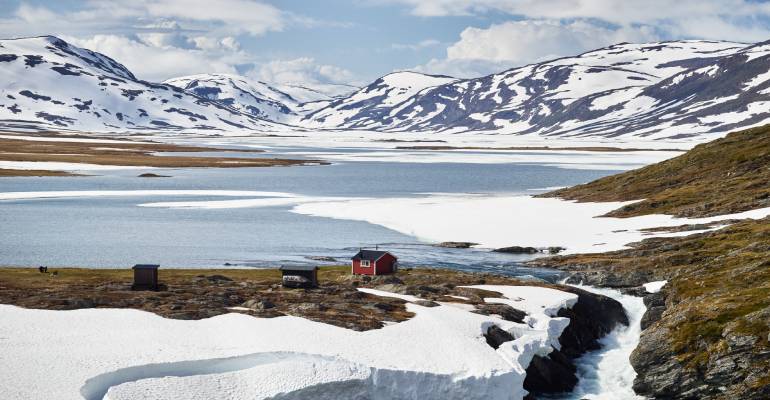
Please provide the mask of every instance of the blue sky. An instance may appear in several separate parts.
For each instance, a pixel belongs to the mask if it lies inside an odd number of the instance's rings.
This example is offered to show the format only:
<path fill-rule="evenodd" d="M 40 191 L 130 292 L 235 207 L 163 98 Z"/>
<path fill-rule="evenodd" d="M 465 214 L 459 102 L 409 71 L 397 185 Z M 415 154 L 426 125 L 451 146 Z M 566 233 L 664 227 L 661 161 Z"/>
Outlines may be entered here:
<path fill-rule="evenodd" d="M 549 58 L 570 55 L 622 41 L 640 42 L 675 39 L 713 39 L 754 42 L 770 39 L 770 4 L 766 1 L 738 0 L 413 0 L 217 0 L 94 0 L 90 1 L 0 0 L 0 36 L 11 37 L 53 34 L 79 45 L 113 56 L 145 80 L 161 80 L 181 75 L 212 72 L 238 73 L 257 79 L 276 82 L 365 83 L 397 69 L 466 77 L 482 75 Z"/>

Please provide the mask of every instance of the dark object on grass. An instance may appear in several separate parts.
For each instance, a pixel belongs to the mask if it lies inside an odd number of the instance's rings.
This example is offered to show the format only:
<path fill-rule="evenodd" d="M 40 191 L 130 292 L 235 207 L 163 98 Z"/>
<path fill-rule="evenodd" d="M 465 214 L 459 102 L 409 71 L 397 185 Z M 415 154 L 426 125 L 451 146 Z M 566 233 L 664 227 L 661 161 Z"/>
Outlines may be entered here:
<path fill-rule="evenodd" d="M 535 254 L 540 252 L 540 250 L 536 248 L 532 247 L 512 246 L 508 247 L 494 249 L 493 252 L 507 253 L 512 254 Z"/>
<path fill-rule="evenodd" d="M 478 243 L 470 242 L 455 242 L 450 241 L 446 242 L 443 242 L 435 245 L 436 247 L 449 248 L 466 249 L 478 245 Z"/>
<path fill-rule="evenodd" d="M 155 264 L 137 264 L 132 268 L 134 272 L 134 281 L 132 286 L 132 290 L 159 290 L 158 279 L 158 271 L 159 265 Z"/>
<path fill-rule="evenodd" d="M 317 276 L 318 272 L 318 267 L 314 266 L 282 266 L 280 269 L 282 273 L 282 284 L 284 287 L 297 288 L 312 288 L 318 286 L 318 280 Z"/>

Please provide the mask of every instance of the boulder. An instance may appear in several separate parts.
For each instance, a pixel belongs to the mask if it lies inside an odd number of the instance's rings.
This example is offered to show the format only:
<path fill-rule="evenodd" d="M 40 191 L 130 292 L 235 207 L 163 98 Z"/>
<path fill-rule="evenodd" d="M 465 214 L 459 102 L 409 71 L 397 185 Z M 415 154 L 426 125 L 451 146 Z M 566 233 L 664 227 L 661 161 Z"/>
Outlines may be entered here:
<path fill-rule="evenodd" d="M 487 343 L 496 350 L 501 344 L 516 339 L 510 333 L 502 329 L 496 325 L 491 325 L 487 330 L 487 331 L 484 335 Z"/>
<path fill-rule="evenodd" d="M 535 254 L 540 252 L 540 250 L 536 248 L 532 247 L 512 246 L 508 247 L 505 247 L 492 250 L 495 252 L 513 254 Z"/>
<path fill-rule="evenodd" d="M 450 248 L 465 249 L 478 245 L 478 243 L 468 242 L 456 242 L 451 241 L 447 242 L 444 242 L 436 244 L 435 247 Z"/>
<path fill-rule="evenodd" d="M 505 304 L 501 304 L 483 303 L 484 304 L 479 304 L 474 312 L 485 315 L 495 314 L 500 316 L 505 320 L 519 323 L 523 323 L 527 313 Z"/>
<path fill-rule="evenodd" d="M 578 295 L 578 301 L 572 308 L 559 310 L 557 316 L 570 318 L 570 322 L 563 332 L 559 340 L 562 346 L 562 351 L 566 356 L 574 358 L 579 356 L 587 351 L 601 349 L 599 340 L 614 329 L 618 324 L 628 325 L 629 321 L 622 304 L 611 298 L 591 293 L 584 290 L 572 287 L 565 287 L 561 289 Z"/>
<path fill-rule="evenodd" d="M 274 308 L 275 304 L 269 300 L 263 299 L 253 299 L 245 302 L 240 306 L 244 307 L 257 310 L 262 310 Z"/>
<path fill-rule="evenodd" d="M 534 356 L 527 369 L 527 374 L 524 381 L 524 389 L 530 392 L 530 394 L 557 393 L 561 393 L 568 392 L 573 390 L 578 381 L 576 374 L 577 370 L 571 359 L 558 350 L 553 350 L 549 355 L 544 357 L 538 355 Z"/>

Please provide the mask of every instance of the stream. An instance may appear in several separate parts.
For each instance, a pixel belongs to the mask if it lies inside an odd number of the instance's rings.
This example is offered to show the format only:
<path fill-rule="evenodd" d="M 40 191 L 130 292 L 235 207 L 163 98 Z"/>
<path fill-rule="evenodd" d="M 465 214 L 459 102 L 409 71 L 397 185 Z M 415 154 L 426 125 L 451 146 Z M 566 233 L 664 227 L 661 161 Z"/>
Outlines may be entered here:
<path fill-rule="evenodd" d="M 626 295 L 617 290 L 579 285 L 573 285 L 579 288 L 615 299 L 622 304 L 629 318 L 629 327 L 620 326 L 599 341 L 603 347 L 599 350 L 590 352 L 575 360 L 579 380 L 574 392 L 558 398 L 564 400 L 592 399 L 599 400 L 621 400 L 644 399 L 634 393 L 632 386 L 636 373 L 630 364 L 629 357 L 638 344 L 641 332 L 640 321 L 646 310 L 642 297 Z"/>

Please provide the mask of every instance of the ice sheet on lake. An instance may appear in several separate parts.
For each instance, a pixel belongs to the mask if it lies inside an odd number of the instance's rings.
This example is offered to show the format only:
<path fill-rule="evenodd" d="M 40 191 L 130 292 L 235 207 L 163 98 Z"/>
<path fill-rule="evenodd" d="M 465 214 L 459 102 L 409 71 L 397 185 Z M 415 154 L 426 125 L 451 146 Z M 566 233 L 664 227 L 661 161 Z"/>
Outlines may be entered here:
<path fill-rule="evenodd" d="M 479 243 L 480 247 L 495 248 L 511 246 L 527 246 L 538 247 L 561 246 L 567 248 L 566 253 L 602 252 L 623 249 L 627 244 L 652 236 L 641 229 L 646 228 L 708 223 L 723 220 L 749 218 L 757 219 L 770 215 L 770 207 L 734 214 L 705 218 L 677 218 L 667 215 L 651 215 L 628 218 L 600 217 L 631 202 L 580 203 L 552 198 L 539 198 L 517 195 L 469 195 L 435 196 L 408 198 L 364 199 L 309 203 L 296 205 L 291 211 L 307 215 L 369 222 L 412 236 L 427 242 L 464 241 Z M 698 231 L 653 234 L 659 237 L 685 236 Z"/>

